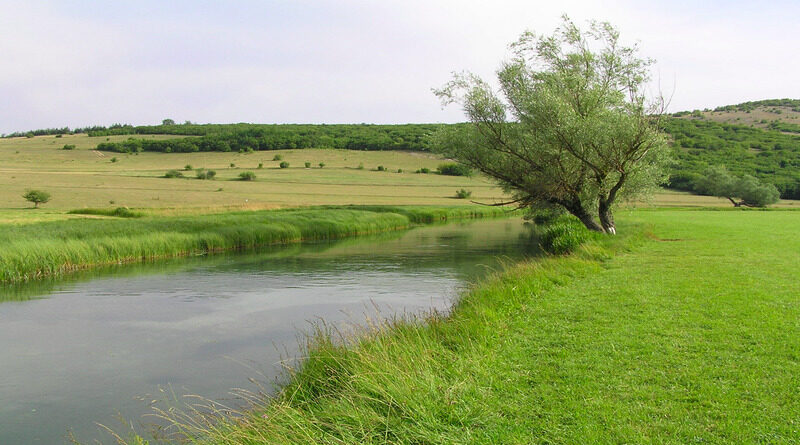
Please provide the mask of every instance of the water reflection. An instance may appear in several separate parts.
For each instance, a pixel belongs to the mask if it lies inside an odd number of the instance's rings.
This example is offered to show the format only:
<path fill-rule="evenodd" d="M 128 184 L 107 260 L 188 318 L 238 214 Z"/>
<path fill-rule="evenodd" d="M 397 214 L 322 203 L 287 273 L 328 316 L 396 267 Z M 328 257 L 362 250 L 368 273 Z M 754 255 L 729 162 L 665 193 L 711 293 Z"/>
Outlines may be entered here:
<path fill-rule="evenodd" d="M 499 267 L 502 259 L 515 260 L 535 252 L 536 242 L 518 219 L 419 228 L 405 232 L 326 243 L 295 245 L 246 253 L 214 255 L 107 268 L 73 275 L 66 281 L 39 282 L 4 290 L 4 303 L 0 304 L 0 391 L 0 443 L 62 443 L 68 427 L 72 427 L 78 439 L 88 442 L 99 435 L 93 422 L 111 423 L 118 409 L 127 419 L 138 419 L 149 407 L 140 398 L 170 384 L 179 393 L 193 393 L 223 399 L 230 388 L 241 386 L 260 369 L 268 379 L 277 375 L 280 356 L 296 352 L 297 331 L 307 329 L 309 320 L 323 319 L 331 323 L 362 322 L 365 314 L 395 314 L 431 308 L 444 309 L 465 283 Z"/>

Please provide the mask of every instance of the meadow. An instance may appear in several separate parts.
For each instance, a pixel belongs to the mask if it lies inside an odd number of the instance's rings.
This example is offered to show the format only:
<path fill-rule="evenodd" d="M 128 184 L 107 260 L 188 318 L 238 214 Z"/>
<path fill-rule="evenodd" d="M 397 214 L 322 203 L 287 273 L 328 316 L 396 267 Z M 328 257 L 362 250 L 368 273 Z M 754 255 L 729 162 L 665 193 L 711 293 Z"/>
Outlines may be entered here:
<path fill-rule="evenodd" d="M 210 410 L 162 413 L 175 421 L 172 432 L 199 444 L 312 443 L 324 444 L 407 443 L 760 443 L 793 444 L 800 436 L 800 296 L 796 273 L 800 217 L 792 211 L 659 210 L 627 211 L 619 217 L 621 236 L 591 241 L 571 255 L 545 258 L 512 266 L 463 295 L 450 315 L 434 314 L 424 319 L 393 320 L 350 338 L 322 327 L 308 338 L 304 363 L 288 375 L 282 391 L 273 399 L 258 399 L 249 410 L 219 418 L 225 407 L 212 404 Z"/>

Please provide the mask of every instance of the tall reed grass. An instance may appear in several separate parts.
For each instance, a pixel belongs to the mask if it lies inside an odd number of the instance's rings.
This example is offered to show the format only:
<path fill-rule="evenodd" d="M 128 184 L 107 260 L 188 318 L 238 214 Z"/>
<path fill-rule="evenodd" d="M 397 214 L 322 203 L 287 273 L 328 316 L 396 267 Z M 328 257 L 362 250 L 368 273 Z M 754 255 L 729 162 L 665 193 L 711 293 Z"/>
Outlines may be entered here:
<path fill-rule="evenodd" d="M 133 219 L 86 219 L 45 222 L 26 225 L 0 225 L 0 282 L 11 283 L 36 279 L 100 265 L 141 261 L 155 258 L 208 253 L 225 250 L 245 249 L 265 245 L 313 240 L 331 239 L 406 228 L 414 224 L 430 223 L 449 219 L 499 215 L 503 211 L 494 208 L 382 207 L 360 207 L 338 208 L 329 207 L 299 210 L 282 210 L 239 212 L 207 215 L 160 217 L 148 217 Z"/>

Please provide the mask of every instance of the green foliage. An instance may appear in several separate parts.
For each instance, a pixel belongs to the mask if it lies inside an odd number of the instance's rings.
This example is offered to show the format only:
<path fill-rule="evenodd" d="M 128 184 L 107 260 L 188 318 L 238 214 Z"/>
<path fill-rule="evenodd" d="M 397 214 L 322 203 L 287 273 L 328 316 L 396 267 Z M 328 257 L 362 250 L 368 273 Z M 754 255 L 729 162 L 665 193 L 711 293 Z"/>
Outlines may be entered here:
<path fill-rule="evenodd" d="M 190 164 L 186 164 L 188 165 L 185 165 L 184 169 L 185 171 L 189 171 L 193 170 L 193 168 Z"/>
<path fill-rule="evenodd" d="M 364 169 L 364 165 L 363 163 L 359 163 L 359 165 L 357 167 L 358 170 L 362 170 Z"/>
<path fill-rule="evenodd" d="M 318 164 L 319 168 L 324 168 L 326 164 L 323 162 L 321 162 Z"/>
<path fill-rule="evenodd" d="M 764 207 L 779 201 L 779 193 L 773 185 L 760 183 L 757 179 L 749 175 L 738 177 L 730 174 L 724 167 L 716 166 L 706 170 L 703 176 L 699 178 L 694 185 L 695 190 L 703 194 L 725 198 L 731 201 L 735 206 Z"/>
<path fill-rule="evenodd" d="M 259 163 L 257 167 L 257 169 L 263 169 L 263 163 Z"/>
<path fill-rule="evenodd" d="M 379 171 L 387 171 L 387 170 L 384 166 L 380 165 L 379 165 L 376 170 Z"/>
<path fill-rule="evenodd" d="M 76 147 L 76 145 L 72 144 L 66 144 L 61 148 L 64 150 L 74 150 Z"/>
<path fill-rule="evenodd" d="M 279 164 L 279 166 L 282 170 L 283 169 L 289 168 L 290 164 L 289 162 L 284 161 Z"/>
<path fill-rule="evenodd" d="M 277 154 L 275 154 L 272 160 L 275 161 L 281 161 L 283 159 L 282 155 Z"/>
<path fill-rule="evenodd" d="M 772 184 L 779 190 L 782 199 L 800 199 L 800 134 L 785 134 L 783 124 L 774 126 L 770 129 L 764 129 L 732 124 L 724 124 L 706 120 L 692 120 L 672 118 L 662 121 L 663 128 L 673 136 L 673 155 L 677 161 L 672 168 L 669 180 L 669 186 L 678 190 L 695 191 L 694 184 L 709 166 L 726 165 L 737 175 L 749 174 L 764 182 Z"/>
<path fill-rule="evenodd" d="M 426 174 L 430 173 L 430 169 L 426 167 L 423 167 L 415 171 L 415 173 L 422 174 Z"/>
<path fill-rule="evenodd" d="M 34 207 L 38 208 L 40 204 L 46 203 L 50 201 L 51 197 L 50 193 L 40 190 L 32 189 L 28 189 L 26 193 L 22 195 L 23 198 L 30 202 L 34 203 Z"/>
<path fill-rule="evenodd" d="M 472 168 L 467 165 L 458 163 L 442 163 L 437 167 L 438 172 L 443 175 L 454 176 L 464 176 L 468 177 L 472 175 Z"/>
<path fill-rule="evenodd" d="M 164 178 L 181 178 L 184 176 L 182 172 L 172 169 L 174 170 L 169 170 L 164 174 Z"/>
<path fill-rule="evenodd" d="M 236 164 L 234 163 L 230 163 L 230 168 L 235 168 L 236 166 Z"/>
<path fill-rule="evenodd" d="M 115 163 L 118 162 L 118 158 L 114 157 L 113 156 L 110 160 L 111 163 Z"/>
<path fill-rule="evenodd" d="M 307 168 L 311 168 L 311 162 L 304 162 L 304 167 Z"/>
<path fill-rule="evenodd" d="M 66 212 L 69 214 L 96 215 L 109 216 L 125 218 L 139 218 L 145 216 L 143 212 L 135 212 L 126 207 L 118 207 L 114 209 L 91 208 L 77 209 Z"/>
<path fill-rule="evenodd" d="M 402 168 L 398 168 L 396 172 L 399 173 L 403 173 L 403 169 Z"/>
<path fill-rule="evenodd" d="M 607 23 L 591 22 L 589 30 L 581 30 L 565 16 L 562 24 L 550 37 L 525 32 L 512 47 L 515 56 L 503 65 L 497 74 L 503 97 L 498 96 L 495 88 L 474 74 L 456 74 L 454 79 L 436 92 L 445 104 L 455 103 L 462 106 L 471 125 L 464 127 L 443 127 L 437 136 L 437 149 L 446 156 L 478 170 L 496 181 L 522 206 L 557 205 L 576 216 L 588 229 L 616 234 L 613 209 L 620 201 L 649 194 L 663 181 L 669 146 L 658 125 L 664 105 L 662 97 L 649 101 L 646 95 L 651 60 L 639 58 L 636 47 L 626 47 L 621 44 L 618 31 Z"/>
<path fill-rule="evenodd" d="M 256 179 L 256 174 L 250 171 L 243 171 L 245 172 L 241 172 L 238 176 L 239 180 L 246 181 L 252 181 Z"/>
<path fill-rule="evenodd" d="M 212 180 L 214 179 L 216 175 L 216 171 L 214 170 L 205 170 L 201 168 L 196 171 L 196 177 L 197 179 L 206 180 Z"/>
<path fill-rule="evenodd" d="M 472 192 L 462 188 L 462 189 L 456 191 L 455 197 L 459 199 L 464 199 L 468 198 L 472 196 Z"/>

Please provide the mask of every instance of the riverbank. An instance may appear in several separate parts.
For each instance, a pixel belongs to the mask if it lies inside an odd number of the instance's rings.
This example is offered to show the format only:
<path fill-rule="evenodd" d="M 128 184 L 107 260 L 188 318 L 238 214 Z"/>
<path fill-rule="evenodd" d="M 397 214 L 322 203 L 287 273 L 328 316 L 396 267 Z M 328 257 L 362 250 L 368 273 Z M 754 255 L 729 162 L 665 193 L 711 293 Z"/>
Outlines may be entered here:
<path fill-rule="evenodd" d="M 69 272 L 103 265 L 145 261 L 158 258 L 206 254 L 218 251 L 244 249 L 273 244 L 332 239 L 404 229 L 416 224 L 425 224 L 456 219 L 503 216 L 509 211 L 495 207 L 475 206 L 447 207 L 425 206 L 395 207 L 391 206 L 347 207 L 325 207 L 305 209 L 233 212 L 204 215 L 127 218 L 86 218 L 15 225 L 11 224 L 0 226 L 0 283 L 14 283 L 61 275 Z"/>
<path fill-rule="evenodd" d="M 308 340 L 306 359 L 273 400 L 258 403 L 242 415 L 222 421 L 218 418 L 178 418 L 197 443 L 241 444 L 248 443 L 652 443 L 793 443 L 800 434 L 800 325 L 800 284 L 795 280 L 800 220 L 794 212 L 731 212 L 662 210 L 619 215 L 620 236 L 587 243 L 570 256 L 549 258 L 516 265 L 465 294 L 448 317 L 436 316 L 421 321 L 395 321 L 343 343 L 330 332 L 320 331 Z"/>

